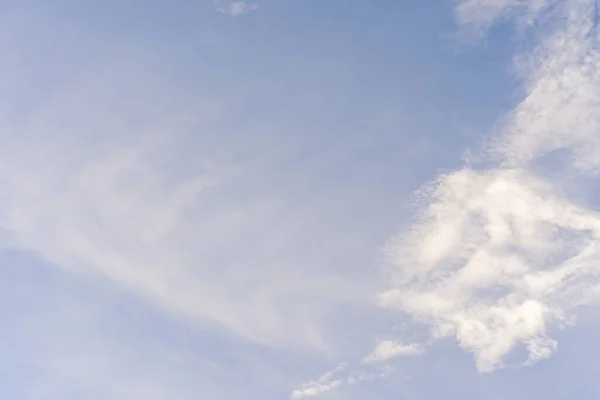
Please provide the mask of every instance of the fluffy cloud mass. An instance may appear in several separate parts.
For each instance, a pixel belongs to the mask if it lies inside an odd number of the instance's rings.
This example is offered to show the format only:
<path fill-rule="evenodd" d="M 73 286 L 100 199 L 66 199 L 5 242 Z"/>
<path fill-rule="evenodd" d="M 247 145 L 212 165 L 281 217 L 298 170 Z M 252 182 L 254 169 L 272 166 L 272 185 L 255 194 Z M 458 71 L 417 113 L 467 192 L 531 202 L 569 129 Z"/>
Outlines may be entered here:
<path fill-rule="evenodd" d="M 391 242 L 388 248 L 391 261 L 392 288 L 379 296 L 380 305 L 405 312 L 431 327 L 432 338 L 455 336 L 462 347 L 472 352 L 480 370 L 489 371 L 502 365 L 502 358 L 518 346 L 526 346 L 530 362 L 548 357 L 558 344 L 548 335 L 551 326 L 561 326 L 571 321 L 576 307 L 596 301 L 600 284 L 600 213 L 570 201 L 568 191 L 561 190 L 568 175 L 571 189 L 574 182 L 593 179 L 600 166 L 600 119 L 599 54 L 597 49 L 596 10 L 594 1 L 571 0 L 555 4 L 550 11 L 548 2 L 470 0 L 457 6 L 460 23 L 486 27 L 502 16 L 521 21 L 524 14 L 538 25 L 537 32 L 542 38 L 530 54 L 516 57 L 517 69 L 524 79 L 526 98 L 501 122 L 499 134 L 488 141 L 478 160 L 487 167 L 466 168 L 442 176 L 423 189 L 419 196 L 423 208 L 415 223 Z"/>
<path fill-rule="evenodd" d="M 590 299 L 599 284 L 597 262 L 599 255 L 600 215 L 576 206 L 552 193 L 550 186 L 520 171 L 502 170 L 480 173 L 468 169 L 442 177 L 431 195 L 434 200 L 427 208 L 420 222 L 394 245 L 395 261 L 399 267 L 394 275 L 395 289 L 381 295 L 380 300 L 384 306 L 402 310 L 433 326 L 434 337 L 456 336 L 462 346 L 474 353 L 481 370 L 492 370 L 503 356 L 518 345 L 527 345 L 532 360 L 547 357 L 556 345 L 547 335 L 548 323 L 565 321 L 566 314 L 579 304 Z"/>
<path fill-rule="evenodd" d="M 527 0 L 464 0 L 455 9 L 460 26 L 479 37 L 499 21 L 513 21 L 523 34 L 533 33 L 539 39 L 533 48 L 515 56 L 515 68 L 525 87 L 525 98 L 498 123 L 498 131 L 484 142 L 481 151 L 470 153 L 467 165 L 462 169 L 442 175 L 422 188 L 416 195 L 419 210 L 412 223 L 391 240 L 385 249 L 391 286 L 376 299 L 380 306 L 400 312 L 429 328 L 429 336 L 421 343 L 406 345 L 392 340 L 380 342 L 363 361 L 384 363 L 397 356 L 420 355 L 431 341 L 451 337 L 474 356 L 478 369 L 487 372 L 502 367 L 504 357 L 521 346 L 528 351 L 528 364 L 549 357 L 558 345 L 550 333 L 551 327 L 563 327 L 575 321 L 577 307 L 592 304 L 600 299 L 600 212 L 571 200 L 572 191 L 579 197 L 589 183 L 594 181 L 600 169 L 600 55 L 598 50 L 597 5 L 594 0 L 569 0 L 558 2 Z M 358 382 L 350 375 L 349 382 Z"/>

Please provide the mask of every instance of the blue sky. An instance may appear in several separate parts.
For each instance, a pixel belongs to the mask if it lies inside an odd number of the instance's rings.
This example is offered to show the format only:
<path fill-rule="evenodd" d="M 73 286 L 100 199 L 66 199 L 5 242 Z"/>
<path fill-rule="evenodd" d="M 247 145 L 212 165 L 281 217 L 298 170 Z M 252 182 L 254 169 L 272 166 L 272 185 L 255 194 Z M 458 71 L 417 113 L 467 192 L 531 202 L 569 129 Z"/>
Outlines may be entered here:
<path fill-rule="evenodd" d="M 595 190 L 600 168 L 598 54 L 593 0 L 495 0 L 354 2 L 299 0 L 248 2 L 209 1 L 6 1 L 0 3 L 0 130 L 1 291 L 0 386 L 5 397 L 19 399 L 351 399 L 515 398 L 592 399 L 600 392 L 594 373 L 598 327 L 600 218 Z"/>

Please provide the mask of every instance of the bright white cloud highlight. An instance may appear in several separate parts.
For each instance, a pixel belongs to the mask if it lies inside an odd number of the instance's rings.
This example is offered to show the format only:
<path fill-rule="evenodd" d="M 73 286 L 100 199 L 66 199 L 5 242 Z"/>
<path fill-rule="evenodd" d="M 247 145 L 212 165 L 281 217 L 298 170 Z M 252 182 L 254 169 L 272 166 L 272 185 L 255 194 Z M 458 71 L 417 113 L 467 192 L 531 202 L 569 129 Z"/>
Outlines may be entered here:
<path fill-rule="evenodd" d="M 600 93 L 598 69 L 600 61 L 597 45 L 595 2 L 585 0 L 567 0 L 550 8 L 546 1 L 514 1 L 470 0 L 461 2 L 457 9 L 459 22 L 485 28 L 501 17 L 511 17 L 521 22 L 525 16 L 538 18 L 542 27 L 545 16 L 558 22 L 540 30 L 542 38 L 534 51 L 516 58 L 518 70 L 523 77 L 527 93 L 524 100 L 504 119 L 501 133 L 489 141 L 481 158 L 488 163 L 493 160 L 497 167 L 479 170 L 467 168 L 442 176 L 422 191 L 423 211 L 412 227 L 392 241 L 388 249 L 392 262 L 392 288 L 379 296 L 380 305 L 402 311 L 430 326 L 432 339 L 454 336 L 462 347 L 473 353 L 480 371 L 489 371 L 502 365 L 502 358 L 519 346 L 526 346 L 530 362 L 548 357 L 558 344 L 549 335 L 550 326 L 561 326 L 573 320 L 576 307 L 596 301 L 600 284 L 600 214 L 570 201 L 557 188 L 564 176 L 569 176 L 571 188 L 578 178 L 589 179 L 598 172 L 600 165 Z M 534 171 L 544 166 L 544 157 L 560 151 L 571 157 L 552 166 L 555 173 L 545 172 L 543 177 Z"/>
<path fill-rule="evenodd" d="M 291 400 L 318 396 L 324 393 L 337 389 L 345 384 L 350 385 L 355 385 L 366 382 L 387 378 L 395 371 L 395 367 L 389 363 L 393 359 L 403 357 L 410 357 L 420 355 L 424 352 L 423 346 L 416 344 L 405 344 L 391 340 L 382 340 L 377 343 L 375 350 L 370 354 L 363 358 L 360 363 L 352 366 L 346 362 L 338 364 L 338 366 L 332 370 L 327 372 L 317 379 L 302 384 L 299 389 L 293 391 L 291 394 Z"/>
<path fill-rule="evenodd" d="M 440 338 L 455 337 L 462 348 L 472 353 L 480 371 L 490 371 L 502 366 L 504 357 L 520 346 L 527 350 L 529 363 L 549 357 L 558 345 L 550 333 L 551 327 L 561 327 L 573 322 L 579 306 L 596 303 L 600 298 L 600 213 L 570 200 L 568 193 L 558 188 L 583 191 L 600 171 L 600 61 L 597 4 L 594 0 L 567 0 L 559 2 L 540 0 L 463 0 L 456 8 L 458 23 L 481 33 L 500 20 L 514 21 L 524 34 L 533 28 L 540 39 L 535 47 L 515 57 L 516 70 L 523 80 L 526 94 L 522 102 L 502 120 L 498 131 L 472 159 L 486 166 L 479 169 L 468 167 L 443 175 L 419 192 L 421 211 L 410 226 L 390 242 L 386 249 L 390 262 L 390 288 L 377 298 L 381 306 L 399 311 L 430 328 L 430 336 L 421 346 Z M 391 342 L 382 342 L 366 359 L 385 360 L 395 352 L 402 353 L 408 350 Z"/>
<path fill-rule="evenodd" d="M 600 215 L 576 206 L 552 193 L 550 185 L 514 169 L 480 173 L 468 169 L 442 177 L 429 194 L 433 200 L 424 212 L 420 221 L 392 246 L 397 269 L 394 278 L 395 289 L 380 295 L 382 305 L 404 311 L 431 325 L 435 337 L 456 336 L 462 346 L 474 353 L 481 370 L 492 370 L 501 359 L 517 345 L 526 345 L 533 360 L 547 357 L 556 345 L 547 335 L 548 323 L 564 321 L 565 315 L 581 302 L 600 283 L 596 261 L 600 254 Z"/>
<path fill-rule="evenodd" d="M 423 353 L 424 349 L 421 345 L 413 344 L 405 344 L 392 340 L 380 340 L 377 344 L 373 352 L 363 359 L 363 363 L 369 364 L 378 363 L 390 360 L 394 358 L 419 355 Z"/>
<path fill-rule="evenodd" d="M 301 385 L 299 389 L 293 391 L 291 395 L 291 399 L 294 400 L 310 397 L 314 397 L 337 388 L 342 384 L 343 380 L 337 376 L 347 368 L 347 363 L 340 363 L 336 368 L 324 374 L 319 378 Z"/>

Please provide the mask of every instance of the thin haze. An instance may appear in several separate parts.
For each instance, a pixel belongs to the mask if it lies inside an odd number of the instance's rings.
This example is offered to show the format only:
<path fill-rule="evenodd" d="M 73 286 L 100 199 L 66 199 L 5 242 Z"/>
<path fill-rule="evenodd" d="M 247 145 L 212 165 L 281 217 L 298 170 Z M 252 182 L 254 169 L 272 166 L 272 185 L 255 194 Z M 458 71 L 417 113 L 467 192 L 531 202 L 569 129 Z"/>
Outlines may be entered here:
<path fill-rule="evenodd" d="M 468 0 L 368 5 L 294 0 L 278 2 L 220 1 L 55 2 L 6 2 L 1 19 L 0 131 L 1 245 L 4 330 L 2 339 L 4 397 L 30 399 L 297 399 L 321 396 L 325 399 L 468 398 L 596 398 L 600 387 L 587 373 L 596 355 L 594 307 L 600 298 L 600 214 L 595 193 L 600 165 L 600 69 L 598 6 L 594 0 Z"/>

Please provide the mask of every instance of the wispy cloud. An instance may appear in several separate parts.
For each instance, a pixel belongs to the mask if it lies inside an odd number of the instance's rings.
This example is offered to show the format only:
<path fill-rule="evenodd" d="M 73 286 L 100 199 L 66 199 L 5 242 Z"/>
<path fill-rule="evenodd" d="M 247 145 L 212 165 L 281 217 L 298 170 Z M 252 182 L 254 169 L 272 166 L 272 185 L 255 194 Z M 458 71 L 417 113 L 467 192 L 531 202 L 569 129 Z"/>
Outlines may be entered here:
<path fill-rule="evenodd" d="M 405 344 L 392 340 L 380 340 L 377 344 L 373 352 L 364 358 L 362 362 L 368 364 L 384 362 L 395 358 L 402 357 L 420 355 L 424 352 L 424 348 L 420 345 L 416 344 Z"/>
<path fill-rule="evenodd" d="M 279 151 L 272 141 L 268 151 L 258 150 L 261 136 L 258 132 L 250 141 L 215 126 L 219 116 L 218 101 L 189 101 L 175 82 L 168 82 L 133 53 L 129 61 L 112 65 L 112 61 L 90 68 L 62 86 L 50 99 L 38 98 L 20 122 L 1 115 L 3 124 L 0 177 L 3 186 L 2 215 L 3 244 L 34 253 L 63 269 L 89 274 L 97 274 L 142 296 L 155 306 L 188 320 L 213 324 L 229 332 L 269 346 L 300 346 L 318 351 L 330 350 L 319 321 L 328 305 L 354 297 L 362 290 L 342 277 L 322 272 L 313 262 L 323 250 L 305 243 L 302 238 L 308 222 L 280 191 L 255 187 L 261 171 Z M 189 137 L 189 130 L 206 134 Z M 237 154 L 243 151 L 245 159 L 238 162 Z"/>
<path fill-rule="evenodd" d="M 240 16 L 259 9 L 258 4 L 249 2 L 244 0 L 240 1 L 229 1 L 217 0 L 216 3 L 217 11 L 221 13 L 226 14 L 233 16 Z"/>
<path fill-rule="evenodd" d="M 327 372 L 317 379 L 303 384 L 299 389 L 293 391 L 290 398 L 294 400 L 310 397 L 314 397 L 337 388 L 342 384 L 343 380 L 339 375 L 347 369 L 348 363 L 341 363 L 332 370 Z"/>
<path fill-rule="evenodd" d="M 419 344 L 406 344 L 392 340 L 379 340 L 373 352 L 364 357 L 359 363 L 352 365 L 347 362 L 340 363 L 336 368 L 323 374 L 320 378 L 302 384 L 299 389 L 293 391 L 291 395 L 291 399 L 298 399 L 308 397 L 314 397 L 338 388 L 345 384 L 354 385 L 388 377 L 396 370 L 390 361 L 398 358 L 418 356 L 423 354 L 425 350 L 423 346 Z"/>
<path fill-rule="evenodd" d="M 395 368 L 389 364 L 384 364 L 377 368 L 373 368 L 368 369 L 364 367 L 359 368 L 349 375 L 346 382 L 350 385 L 354 385 L 377 380 L 384 379 L 389 377 L 395 372 Z"/>
<path fill-rule="evenodd" d="M 514 19 L 521 23 L 531 24 L 536 18 L 540 14 L 552 4 L 552 0 L 461 0 L 456 8 L 457 19 L 460 24 L 473 26 L 484 30 L 491 26 L 496 22 L 503 19 Z"/>

